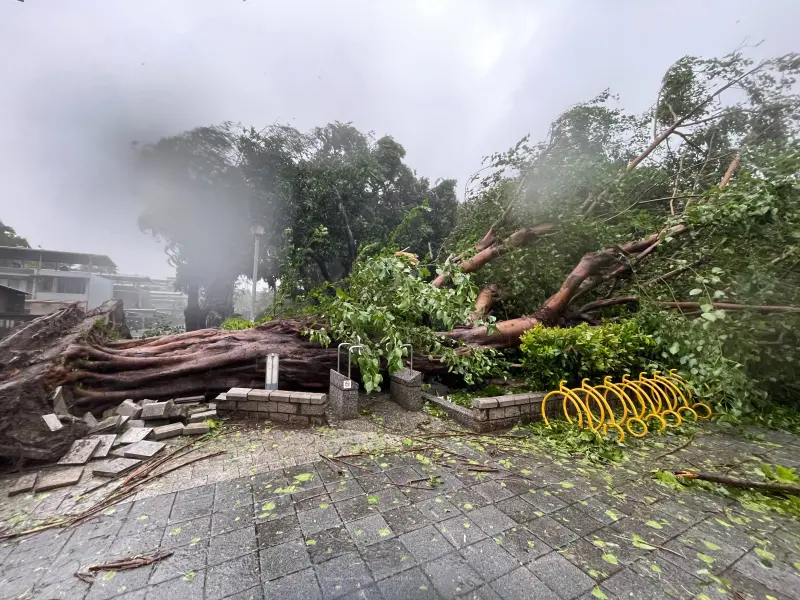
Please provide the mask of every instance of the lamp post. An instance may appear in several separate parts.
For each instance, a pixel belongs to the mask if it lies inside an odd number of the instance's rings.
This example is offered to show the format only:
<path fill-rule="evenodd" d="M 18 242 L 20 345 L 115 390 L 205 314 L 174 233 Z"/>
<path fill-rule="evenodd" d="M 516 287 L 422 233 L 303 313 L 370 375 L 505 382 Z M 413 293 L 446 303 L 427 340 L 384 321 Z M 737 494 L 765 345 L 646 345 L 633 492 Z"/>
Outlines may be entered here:
<path fill-rule="evenodd" d="M 258 275 L 259 251 L 260 238 L 265 232 L 264 228 L 261 224 L 255 223 L 251 226 L 251 231 L 254 237 L 254 252 L 253 265 L 252 286 L 251 309 L 251 318 L 254 323 L 256 319 L 256 292 Z"/>

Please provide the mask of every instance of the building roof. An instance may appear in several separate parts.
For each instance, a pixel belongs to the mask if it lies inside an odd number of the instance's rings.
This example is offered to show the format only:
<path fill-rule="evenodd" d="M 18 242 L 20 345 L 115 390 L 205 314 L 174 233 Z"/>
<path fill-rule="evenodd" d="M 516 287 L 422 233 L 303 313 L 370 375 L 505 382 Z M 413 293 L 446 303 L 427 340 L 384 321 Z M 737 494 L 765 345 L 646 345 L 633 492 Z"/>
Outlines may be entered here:
<path fill-rule="evenodd" d="M 14 294 L 26 296 L 30 296 L 31 294 L 8 286 L 0 285 L 0 293 Z"/>
<path fill-rule="evenodd" d="M 130 283 L 143 282 L 151 283 L 153 281 L 150 277 L 146 276 L 133 275 L 119 274 L 106 274 L 105 277 L 119 283 L 123 283 L 130 282 Z"/>
<path fill-rule="evenodd" d="M 31 261 L 36 261 L 51 262 L 69 264 L 74 264 L 89 265 L 90 261 L 93 266 L 116 268 L 116 264 L 106 255 L 91 254 L 33 248 L 13 247 L 0 246 L 0 259 L 11 259 Z"/>

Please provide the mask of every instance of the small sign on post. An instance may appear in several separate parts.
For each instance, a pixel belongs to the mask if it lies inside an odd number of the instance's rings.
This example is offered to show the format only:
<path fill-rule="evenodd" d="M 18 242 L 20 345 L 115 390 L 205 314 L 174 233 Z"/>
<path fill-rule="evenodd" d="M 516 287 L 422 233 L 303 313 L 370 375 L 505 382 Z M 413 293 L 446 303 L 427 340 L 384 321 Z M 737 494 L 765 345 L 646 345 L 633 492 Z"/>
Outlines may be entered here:
<path fill-rule="evenodd" d="M 279 358 L 278 354 L 267 354 L 266 364 L 265 385 L 265 390 L 278 390 Z"/>

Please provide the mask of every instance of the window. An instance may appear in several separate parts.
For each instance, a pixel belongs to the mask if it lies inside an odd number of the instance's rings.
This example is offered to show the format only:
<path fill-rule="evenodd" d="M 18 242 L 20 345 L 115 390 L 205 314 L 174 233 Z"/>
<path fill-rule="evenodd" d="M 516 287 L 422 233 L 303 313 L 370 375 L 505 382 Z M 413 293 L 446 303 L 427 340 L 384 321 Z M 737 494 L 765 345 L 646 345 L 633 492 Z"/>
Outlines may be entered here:
<path fill-rule="evenodd" d="M 57 278 L 57 293 L 74 294 L 86 294 L 86 280 L 79 278 L 65 278 Z"/>

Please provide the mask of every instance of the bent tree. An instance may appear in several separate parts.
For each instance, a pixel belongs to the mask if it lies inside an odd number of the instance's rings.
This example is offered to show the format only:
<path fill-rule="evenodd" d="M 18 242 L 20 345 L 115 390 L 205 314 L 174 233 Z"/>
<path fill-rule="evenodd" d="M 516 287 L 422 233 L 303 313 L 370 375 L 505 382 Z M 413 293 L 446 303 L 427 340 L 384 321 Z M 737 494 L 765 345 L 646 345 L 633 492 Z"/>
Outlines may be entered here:
<path fill-rule="evenodd" d="M 0 402 L 9 408 L 0 419 L 1 453 L 41 457 L 41 414 L 50 411 L 48 392 L 61 383 L 73 392 L 73 413 L 104 408 L 126 398 L 160 398 L 222 391 L 234 385 L 255 385 L 260 379 L 255 362 L 271 351 L 281 355 L 281 387 L 325 387 L 338 342 L 363 345 L 356 361 L 366 390 L 378 389 L 386 372 L 400 367 L 412 343 L 415 368 L 472 383 L 501 369 L 505 352 L 512 358 L 522 333 L 533 328 L 603 323 L 604 318 L 637 319 L 658 344 L 660 365 L 681 367 L 700 389 L 736 413 L 756 407 L 767 398 L 782 399 L 796 394 L 797 335 L 800 250 L 800 148 L 797 137 L 800 101 L 794 87 L 800 61 L 795 54 L 755 64 L 738 53 L 718 59 L 682 58 L 666 72 L 652 108 L 642 115 L 626 114 L 608 92 L 569 109 L 554 121 L 545 140 L 535 144 L 525 138 L 511 150 L 490 156 L 468 184 L 451 228 L 435 230 L 440 240 L 434 253 L 425 238 L 408 232 L 430 232 L 431 204 L 412 210 L 377 237 L 360 233 L 390 204 L 401 199 L 399 180 L 386 175 L 398 153 L 390 143 L 375 145 L 385 189 L 365 180 L 363 190 L 342 185 L 353 168 L 334 138 L 317 140 L 325 152 L 316 158 L 328 172 L 292 173 L 293 184 L 313 186 L 281 197 L 301 215 L 306 198 L 324 198 L 331 215 L 349 214 L 333 244 L 322 213 L 303 224 L 305 236 L 288 236 L 269 258 L 279 300 L 269 321 L 240 331 L 208 329 L 143 340 L 127 340 L 116 303 L 86 315 L 73 308 L 33 322 L 0 344 Z M 276 149 L 298 141 L 284 131 L 288 138 L 250 136 L 236 184 L 265 192 L 287 180 L 276 175 Z M 370 206 L 351 219 L 348 209 L 355 196 Z"/>

